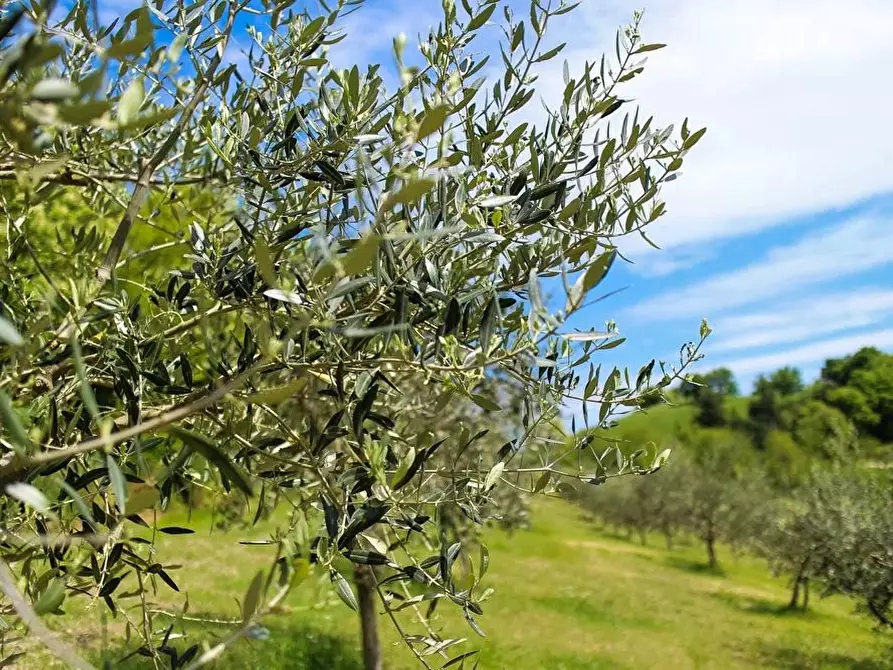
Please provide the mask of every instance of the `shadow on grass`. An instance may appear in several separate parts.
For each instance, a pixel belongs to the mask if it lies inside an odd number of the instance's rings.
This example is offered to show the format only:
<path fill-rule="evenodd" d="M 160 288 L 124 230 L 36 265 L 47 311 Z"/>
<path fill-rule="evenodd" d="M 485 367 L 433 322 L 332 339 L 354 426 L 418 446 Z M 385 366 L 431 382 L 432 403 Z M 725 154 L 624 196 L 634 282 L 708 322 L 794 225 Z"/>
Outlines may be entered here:
<path fill-rule="evenodd" d="M 761 655 L 761 664 L 765 667 L 776 668 L 780 670 L 813 670 L 819 668 L 823 670 L 889 670 L 893 657 L 885 659 L 862 659 L 842 654 L 798 648 L 784 647 L 763 647 Z"/>
<path fill-rule="evenodd" d="M 635 536 L 610 528 L 604 527 L 606 528 L 596 528 L 597 533 L 601 536 L 607 539 L 628 544 L 633 544 L 642 546 L 640 540 Z"/>
<path fill-rule="evenodd" d="M 693 574 L 697 574 L 718 577 L 725 577 L 726 573 L 721 566 L 711 567 L 708 563 L 670 554 L 657 556 L 656 559 L 669 567 L 684 571 Z"/>
<path fill-rule="evenodd" d="M 804 611 L 799 608 L 791 608 L 785 603 L 774 600 L 724 592 L 710 593 L 711 597 L 718 599 L 740 611 L 760 615 L 764 615 L 787 618 L 816 618 L 820 616 L 811 610 Z"/>
<path fill-rule="evenodd" d="M 240 639 L 235 643 L 214 663 L 214 667 L 227 669 L 262 668 L 266 670 L 361 670 L 363 666 L 359 649 L 353 640 L 328 633 L 304 622 L 285 620 L 271 623 L 266 627 L 270 636 L 264 640 Z M 190 624 L 183 630 L 173 630 L 186 635 L 170 642 L 179 659 L 192 645 L 207 642 L 210 647 L 232 635 L 234 628 L 227 626 Z M 128 670 L 139 670 L 154 668 L 151 658 L 133 654 L 133 647 L 111 651 L 98 660 L 108 662 L 110 667 Z M 179 667 L 171 663 L 172 655 L 162 655 L 165 668 Z"/>

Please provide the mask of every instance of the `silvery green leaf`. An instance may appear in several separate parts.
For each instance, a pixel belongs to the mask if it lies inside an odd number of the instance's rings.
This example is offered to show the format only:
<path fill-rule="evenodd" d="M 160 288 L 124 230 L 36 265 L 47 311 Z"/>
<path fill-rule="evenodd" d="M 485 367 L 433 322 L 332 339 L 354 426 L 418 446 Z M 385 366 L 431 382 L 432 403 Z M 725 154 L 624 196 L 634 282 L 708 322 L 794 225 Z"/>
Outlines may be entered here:
<path fill-rule="evenodd" d="M 334 570 L 331 571 L 331 579 L 335 586 L 338 594 L 341 599 L 347 606 L 356 611 L 358 608 L 357 600 L 348 582 L 341 574 Z"/>
<path fill-rule="evenodd" d="M 0 316 L 0 341 L 12 346 L 21 346 L 25 342 L 13 324 L 2 316 Z"/>
<path fill-rule="evenodd" d="M 9 397 L 0 389 L 0 426 L 7 432 L 14 447 L 20 455 L 31 450 L 32 446 L 25 429 Z"/>
<path fill-rule="evenodd" d="M 110 480 L 115 497 L 116 505 L 120 513 L 124 515 L 126 510 L 127 494 L 127 490 L 126 481 L 120 468 L 110 453 L 106 458 L 107 467 Z"/>
<path fill-rule="evenodd" d="M 495 464 L 487 474 L 484 484 L 484 490 L 487 491 L 491 489 L 500 478 L 505 468 L 505 463 L 501 461 Z"/>
<path fill-rule="evenodd" d="M 498 208 L 515 201 L 520 197 L 517 195 L 498 195 L 485 198 L 475 203 L 479 207 L 490 209 L 494 208 Z"/>
<path fill-rule="evenodd" d="M 288 292 L 281 289 L 269 289 L 264 291 L 263 295 L 277 301 L 290 303 L 296 305 L 302 306 L 306 303 L 299 295 L 293 292 Z"/>
<path fill-rule="evenodd" d="M 79 91 L 78 87 L 70 81 L 59 78 L 48 78 L 39 82 L 34 87 L 31 94 L 34 99 L 49 102 L 55 102 L 71 98 L 78 95 Z"/>
<path fill-rule="evenodd" d="M 5 490 L 7 494 L 19 500 L 35 510 L 47 516 L 54 516 L 50 509 L 50 503 L 43 493 L 32 485 L 22 482 L 16 482 L 7 485 Z"/>
<path fill-rule="evenodd" d="M 572 341 L 591 341 L 607 339 L 615 335 L 615 333 L 592 331 L 587 332 L 578 332 L 562 334 L 565 339 Z"/>
<path fill-rule="evenodd" d="M 58 578 L 51 581 L 34 604 L 34 611 L 39 615 L 49 614 L 57 610 L 64 600 L 66 584 L 65 579 Z"/>
<path fill-rule="evenodd" d="M 118 107 L 118 121 L 122 126 L 126 126 L 136 120 L 137 115 L 145 97 L 145 90 L 142 76 L 138 76 L 132 80 L 128 87 L 121 96 Z"/>
<path fill-rule="evenodd" d="M 243 622 L 247 622 L 256 612 L 260 604 L 262 595 L 264 580 L 264 575 L 263 571 L 259 571 L 253 579 L 243 599 L 242 608 L 242 618 Z"/>
<path fill-rule="evenodd" d="M 72 337 L 71 341 L 72 353 L 74 360 L 74 365 L 79 382 L 79 389 L 84 405 L 92 417 L 97 417 L 99 414 L 99 408 L 88 379 L 86 367 L 83 360 L 80 344 L 77 337 Z"/>
<path fill-rule="evenodd" d="M 367 144 L 376 142 L 380 141 L 384 141 L 388 139 L 388 137 L 383 135 L 365 134 L 354 136 L 354 140 L 361 144 Z"/>
<path fill-rule="evenodd" d="M 504 241 L 505 237 L 489 230 L 476 230 L 467 232 L 462 236 L 464 240 L 477 243 L 500 242 Z"/>

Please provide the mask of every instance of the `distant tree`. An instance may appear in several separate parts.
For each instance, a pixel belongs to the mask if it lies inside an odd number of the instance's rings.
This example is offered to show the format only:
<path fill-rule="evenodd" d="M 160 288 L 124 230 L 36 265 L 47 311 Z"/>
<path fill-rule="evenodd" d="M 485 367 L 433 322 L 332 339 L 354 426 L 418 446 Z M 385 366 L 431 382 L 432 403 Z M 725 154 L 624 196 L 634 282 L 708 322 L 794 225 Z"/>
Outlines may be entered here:
<path fill-rule="evenodd" d="M 766 558 L 774 574 L 778 575 L 783 574 L 788 576 L 791 589 L 791 596 L 787 606 L 790 610 L 800 606 L 805 612 L 808 607 L 810 578 L 816 565 L 816 554 L 822 544 L 823 532 L 815 517 L 810 515 L 810 507 L 804 495 L 792 500 L 781 500 L 772 519 L 758 539 L 756 545 L 758 553 Z"/>
<path fill-rule="evenodd" d="M 686 473 L 684 467 L 676 467 L 672 461 L 653 475 L 653 482 L 646 482 L 644 478 L 639 478 L 645 487 L 649 502 L 650 528 L 655 532 L 660 533 L 663 537 L 668 550 L 673 548 L 675 538 L 685 527 Z"/>
<path fill-rule="evenodd" d="M 855 598 L 863 610 L 888 629 L 893 629 L 893 498 L 890 494 L 893 480 L 887 471 L 860 471 L 824 468 L 815 472 L 809 485 L 803 488 L 791 513 L 780 518 L 780 532 L 768 545 L 770 559 L 775 565 L 792 576 L 793 588 L 791 603 L 796 604 L 798 582 L 805 586 L 810 578 L 821 581 L 826 593 L 841 593 Z M 804 591 L 804 609 L 807 595 Z"/>
<path fill-rule="evenodd" d="M 796 368 L 788 366 L 780 369 L 772 373 L 769 378 L 769 382 L 776 392 L 782 397 L 796 394 L 803 390 L 803 385 L 800 370 Z"/>
<path fill-rule="evenodd" d="M 783 429 L 783 407 L 782 396 L 770 377 L 759 375 L 755 382 L 754 390 L 748 405 L 748 417 L 755 444 L 761 449 L 765 447 L 765 442 L 770 431 Z"/>
<path fill-rule="evenodd" d="M 685 492 L 681 508 L 684 526 L 704 543 L 709 568 L 718 569 L 717 544 L 727 542 L 738 547 L 748 546 L 764 521 L 768 510 L 767 505 L 770 498 L 759 471 L 742 465 L 739 445 L 727 441 L 715 442 L 708 436 L 702 436 L 702 445 L 696 445 L 691 456 L 687 458 L 677 453 L 668 467 L 684 468 Z"/>
<path fill-rule="evenodd" d="M 858 434 L 855 426 L 842 411 L 814 398 L 801 400 L 793 408 L 791 433 L 798 444 L 811 456 L 818 456 L 826 460 L 843 461 L 853 456 L 859 445 Z"/>
<path fill-rule="evenodd" d="M 702 427 L 717 427 L 725 425 L 727 421 L 725 406 L 726 398 L 738 395 L 738 388 L 731 371 L 726 368 L 719 368 L 704 374 L 698 374 L 692 375 L 689 382 L 682 384 L 679 390 L 680 395 L 694 404 L 697 409 L 696 420 Z"/>
<path fill-rule="evenodd" d="M 801 482 L 808 473 L 810 458 L 789 432 L 777 430 L 770 430 L 766 435 L 763 446 L 763 461 L 766 474 L 775 485 L 783 490 L 789 490 Z"/>
<path fill-rule="evenodd" d="M 704 376 L 704 381 L 709 389 L 714 393 L 728 397 L 733 397 L 738 395 L 739 391 L 737 383 L 731 370 L 727 368 L 722 367 L 711 371 Z"/>
<path fill-rule="evenodd" d="M 764 447 L 768 433 L 773 430 L 790 430 L 790 409 L 798 404 L 795 396 L 804 389 L 799 369 L 791 367 L 784 367 L 767 376 L 763 375 L 758 376 L 748 407 L 748 417 L 755 441 L 760 448 Z"/>
<path fill-rule="evenodd" d="M 687 482 L 684 478 L 687 471 L 677 463 L 674 457 L 673 462 L 646 477 L 622 478 L 608 482 L 603 487 L 583 489 L 575 499 L 580 505 L 606 525 L 626 532 L 629 539 L 635 534 L 643 545 L 647 544 L 648 533 L 654 532 L 663 535 L 668 550 L 672 548 L 674 537 L 684 526 L 684 504 Z"/>
<path fill-rule="evenodd" d="M 873 347 L 866 347 L 847 357 L 828 360 L 821 371 L 821 383 L 818 388 L 819 396 L 826 403 L 841 410 L 855 425 L 859 432 L 873 437 L 882 442 L 893 442 L 893 354 L 888 354 Z"/>

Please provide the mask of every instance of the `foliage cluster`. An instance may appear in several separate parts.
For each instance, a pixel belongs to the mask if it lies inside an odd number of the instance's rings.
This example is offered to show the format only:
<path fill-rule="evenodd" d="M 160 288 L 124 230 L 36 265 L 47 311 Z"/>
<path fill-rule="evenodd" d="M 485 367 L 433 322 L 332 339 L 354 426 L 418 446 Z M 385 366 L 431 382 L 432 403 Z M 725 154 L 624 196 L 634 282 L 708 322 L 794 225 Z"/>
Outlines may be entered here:
<path fill-rule="evenodd" d="M 622 87 L 642 72 L 646 56 L 663 45 L 642 42 L 637 19 L 617 36 L 615 57 L 566 69 L 564 92 L 534 124 L 525 111 L 535 96 L 536 66 L 556 57 L 564 46 L 547 43 L 547 27 L 575 6 L 535 1 L 519 16 L 498 0 L 443 2 L 441 22 L 419 43 L 420 64 L 409 64 L 403 39 L 394 40 L 397 88 L 389 91 L 381 65 L 336 69 L 327 58 L 357 0 L 299 6 L 288 0 L 154 1 L 104 26 L 96 6 L 81 0 L 62 5 L 37 1 L 6 7 L 0 19 L 0 162 L 3 254 L 0 264 L 0 383 L 2 519 L 6 541 L 0 549 L 0 584 L 17 619 L 71 666 L 88 667 L 74 649 L 50 633 L 41 620 L 77 597 L 125 622 L 128 653 L 144 655 L 157 667 L 192 667 L 212 661 L 243 637 L 263 637 L 262 618 L 276 609 L 313 563 L 327 574 L 344 604 L 360 611 L 366 667 L 381 667 L 375 616 L 383 609 L 421 664 L 461 664 L 475 654 L 428 627 L 425 612 L 452 605 L 479 635 L 489 553 L 468 541 L 468 529 L 517 510 L 527 492 L 552 494 L 658 468 L 666 455 L 609 448 L 592 472 L 565 465 L 592 444 L 563 435 L 558 409 L 568 398 L 599 403 L 598 426 L 656 396 L 699 357 L 699 342 L 683 346 L 677 366 L 651 361 L 637 372 L 596 366 L 600 353 L 623 343 L 613 325 L 570 333 L 565 321 L 584 307 L 617 258 L 617 238 L 640 233 L 665 213 L 659 189 L 674 178 L 705 130 L 667 126 L 629 109 Z M 223 524 L 237 522 L 243 505 L 255 521 L 279 507 L 286 521 L 265 540 L 270 562 L 238 599 L 240 621 L 231 635 L 204 649 L 161 624 L 150 601 L 158 589 L 179 590 L 173 565 L 155 549 L 159 534 L 188 537 L 192 529 L 164 523 L 165 510 L 177 499 L 192 503 L 224 499 Z M 502 59 L 495 75 L 477 46 L 495 24 Z M 249 73 L 228 58 L 238 26 L 250 37 Z M 565 292 L 562 306 L 543 300 L 545 282 Z M 414 633 L 400 624 L 401 609 L 416 613 Z"/>

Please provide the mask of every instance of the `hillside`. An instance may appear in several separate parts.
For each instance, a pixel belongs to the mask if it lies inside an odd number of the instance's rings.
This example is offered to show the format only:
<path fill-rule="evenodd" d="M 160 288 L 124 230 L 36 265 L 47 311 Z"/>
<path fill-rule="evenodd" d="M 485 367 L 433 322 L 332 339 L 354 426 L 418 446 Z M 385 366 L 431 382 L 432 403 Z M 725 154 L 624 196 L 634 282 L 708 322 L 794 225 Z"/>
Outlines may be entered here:
<path fill-rule="evenodd" d="M 695 426 L 696 407 L 683 399 L 673 398 L 670 404 L 661 404 L 632 413 L 618 420 L 615 426 L 601 433 L 608 438 L 621 440 L 634 445 L 640 445 L 649 442 L 654 442 L 659 446 L 672 439 L 676 435 Z M 751 398 L 747 396 L 736 396 L 723 399 L 727 416 L 731 419 L 737 418 L 744 419 L 747 414 L 747 407 Z"/>

